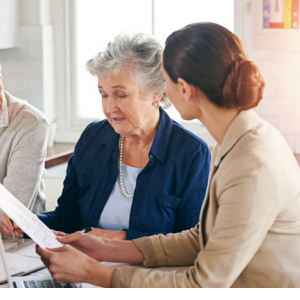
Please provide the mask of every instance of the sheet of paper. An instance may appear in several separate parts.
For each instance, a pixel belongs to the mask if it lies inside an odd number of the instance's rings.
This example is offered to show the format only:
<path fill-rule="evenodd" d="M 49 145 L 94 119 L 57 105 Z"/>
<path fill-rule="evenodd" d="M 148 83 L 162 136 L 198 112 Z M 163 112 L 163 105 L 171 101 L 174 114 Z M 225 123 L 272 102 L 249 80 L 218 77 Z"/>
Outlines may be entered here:
<path fill-rule="evenodd" d="M 40 258 L 35 258 L 25 257 L 21 255 L 12 253 L 6 253 L 6 257 L 8 265 L 9 265 L 10 273 L 12 276 L 17 275 L 21 275 L 46 267 L 43 263 Z M 6 278 L 6 276 L 2 262 L 0 262 L 0 282 L 4 282 Z"/>
<path fill-rule="evenodd" d="M 0 207 L 22 230 L 42 248 L 53 248 L 62 246 L 62 244 L 57 241 L 54 233 L 29 210 L 19 201 L 0 183 Z"/>
<path fill-rule="evenodd" d="M 18 246 L 18 244 L 14 242 L 11 242 L 3 240 L 4 248 L 5 252 L 6 251 L 10 250 Z"/>
<path fill-rule="evenodd" d="M 36 246 L 35 248 L 36 243 L 32 240 L 29 240 L 29 241 L 23 244 L 19 245 L 19 246 L 8 251 L 9 253 L 13 253 L 24 256 L 29 257 L 36 258 L 40 258 L 40 257 L 36 252 Z"/>

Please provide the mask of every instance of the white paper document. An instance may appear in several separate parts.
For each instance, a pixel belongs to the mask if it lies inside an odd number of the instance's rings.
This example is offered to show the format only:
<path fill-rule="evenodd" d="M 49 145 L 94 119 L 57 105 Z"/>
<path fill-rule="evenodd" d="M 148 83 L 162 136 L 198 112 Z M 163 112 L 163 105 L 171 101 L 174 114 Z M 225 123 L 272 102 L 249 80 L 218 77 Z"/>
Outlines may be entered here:
<path fill-rule="evenodd" d="M 37 216 L 35 215 L 29 210 L 18 200 L 0 183 L 0 208 L 8 215 L 10 219 L 14 221 L 22 230 L 24 232 L 42 248 L 53 248 L 62 246 L 62 244 L 56 240 L 56 236 L 43 222 L 39 220 Z"/>
<path fill-rule="evenodd" d="M 36 258 L 40 259 L 40 257 L 36 252 L 36 246 L 35 248 L 36 243 L 32 240 L 28 240 L 28 242 L 26 242 L 23 244 L 19 245 L 16 247 L 6 252 L 10 253 L 14 253 L 27 257 Z M 4 247 L 6 246 L 6 242 L 4 242 Z"/>
<path fill-rule="evenodd" d="M 17 243 L 13 242 L 8 242 L 4 243 L 4 250 L 7 251 L 15 248 L 19 245 Z"/>
<path fill-rule="evenodd" d="M 11 276 L 27 274 L 45 267 L 45 266 L 41 260 L 37 258 L 25 257 L 21 255 L 13 253 L 6 253 L 6 257 L 10 272 Z M 2 262 L 0 262 L 0 283 L 6 282 L 6 274 Z"/>

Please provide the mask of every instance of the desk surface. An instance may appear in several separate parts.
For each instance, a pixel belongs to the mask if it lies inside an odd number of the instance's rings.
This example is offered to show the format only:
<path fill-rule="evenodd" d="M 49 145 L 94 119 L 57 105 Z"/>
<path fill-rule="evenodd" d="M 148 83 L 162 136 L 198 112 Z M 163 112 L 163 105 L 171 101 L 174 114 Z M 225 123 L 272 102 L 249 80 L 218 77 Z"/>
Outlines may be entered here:
<path fill-rule="evenodd" d="M 170 271 L 175 270 L 179 271 L 183 271 L 190 267 L 191 266 L 178 266 L 174 267 L 160 267 L 154 268 L 157 270 Z M 47 268 L 42 269 L 34 272 L 29 275 L 31 276 L 39 276 L 48 275 L 50 274 Z M 5 238 L 4 240 L 11 242 L 17 242 L 19 246 L 29 241 L 29 239 L 19 239 Z M 122 263 L 102 262 L 104 264 L 117 268 L 123 266 L 129 265 L 130 264 Z M 90 284 L 84 283 L 83 282 L 82 287 L 83 288 L 99 288 L 96 286 L 94 286 Z M 9 286 L 6 284 L 2 284 L 1 283 L 0 288 L 6 288 Z M 143 268 L 143 266 L 141 265 L 133 265 L 138 268 Z M 32 243 L 32 247 L 35 247 L 34 243 L 33 245 Z"/>
<path fill-rule="evenodd" d="M 5 246 L 5 242 L 11 242 L 19 244 L 17 245 L 19 246 L 26 243 L 27 242 L 32 240 L 28 239 L 22 239 L 4 238 L 3 240 Z M 50 275 L 50 273 L 46 267 L 44 268 L 39 270 L 32 273 L 26 275 L 34 276 L 37 276 Z M 104 263 L 114 267 L 119 267 L 128 264 L 112 263 Z M 97 287 L 90 284 L 84 283 L 82 284 L 82 288 L 95 288 Z M 8 288 L 8 284 L 6 283 L 2 284 L 0 284 L 0 288 Z M 33 244 L 29 247 L 31 247 L 35 248 L 35 244 Z M 9 253 L 9 250 L 8 251 Z"/>

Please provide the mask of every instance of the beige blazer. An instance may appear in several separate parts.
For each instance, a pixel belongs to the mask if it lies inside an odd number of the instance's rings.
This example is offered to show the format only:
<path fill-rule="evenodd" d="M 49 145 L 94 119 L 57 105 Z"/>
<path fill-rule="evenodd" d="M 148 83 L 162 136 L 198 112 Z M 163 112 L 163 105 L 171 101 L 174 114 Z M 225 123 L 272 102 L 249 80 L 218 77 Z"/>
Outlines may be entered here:
<path fill-rule="evenodd" d="M 213 152 L 209 186 L 205 201 L 201 211 L 199 224 L 193 229 L 176 234 L 160 235 L 134 240 L 135 244 L 145 256 L 144 267 L 190 265 L 184 271 L 175 269 L 169 272 L 146 268 L 122 267 L 114 275 L 113 286 L 148 287 L 300 287 L 300 169 L 290 149 L 278 131 L 251 111 L 242 111 L 233 121 L 225 136 L 221 146 L 216 146 Z"/>

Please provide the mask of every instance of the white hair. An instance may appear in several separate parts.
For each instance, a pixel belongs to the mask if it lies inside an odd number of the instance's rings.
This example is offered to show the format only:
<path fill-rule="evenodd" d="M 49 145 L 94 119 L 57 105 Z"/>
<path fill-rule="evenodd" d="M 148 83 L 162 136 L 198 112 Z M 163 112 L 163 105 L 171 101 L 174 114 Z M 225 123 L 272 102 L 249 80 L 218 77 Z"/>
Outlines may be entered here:
<path fill-rule="evenodd" d="M 114 41 L 109 43 L 104 51 L 99 53 L 94 58 L 89 60 L 86 64 L 86 68 L 92 75 L 96 75 L 100 77 L 104 77 L 110 74 L 119 72 L 122 69 L 126 69 L 131 71 L 139 81 L 144 92 L 153 92 L 158 95 L 162 93 L 161 105 L 163 108 L 167 108 L 172 105 L 165 93 L 165 82 L 161 73 L 161 61 L 163 49 L 159 42 L 153 37 L 149 35 L 140 33 L 130 36 L 126 34 L 122 34 L 117 36 Z"/>

